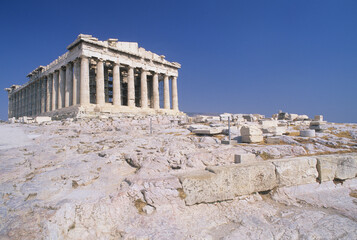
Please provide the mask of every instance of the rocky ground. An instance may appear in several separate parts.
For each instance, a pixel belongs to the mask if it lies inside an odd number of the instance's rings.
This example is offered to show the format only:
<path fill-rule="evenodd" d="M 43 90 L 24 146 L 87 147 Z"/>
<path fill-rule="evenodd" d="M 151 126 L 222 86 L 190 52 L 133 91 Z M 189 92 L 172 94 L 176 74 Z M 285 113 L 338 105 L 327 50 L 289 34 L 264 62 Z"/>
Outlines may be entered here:
<path fill-rule="evenodd" d="M 212 166 L 233 164 L 235 154 L 254 153 L 258 161 L 275 158 L 332 153 L 353 152 L 357 150 L 357 124 L 326 124 L 326 130 L 312 138 L 299 137 L 296 133 L 307 126 L 293 124 L 289 125 L 279 144 L 220 144 L 225 135 L 205 136 L 195 135 L 188 130 L 189 125 L 179 125 L 173 120 L 158 117 L 152 120 L 152 134 L 149 119 L 113 118 L 54 121 L 41 124 L 13 124 L 1 123 L 0 129 L 0 239 L 357 239 L 357 178 L 347 180 L 342 183 L 334 182 L 317 183 L 277 189 L 268 193 L 257 193 L 227 201 L 187 206 L 184 200 L 186 196 L 176 175 Z"/>

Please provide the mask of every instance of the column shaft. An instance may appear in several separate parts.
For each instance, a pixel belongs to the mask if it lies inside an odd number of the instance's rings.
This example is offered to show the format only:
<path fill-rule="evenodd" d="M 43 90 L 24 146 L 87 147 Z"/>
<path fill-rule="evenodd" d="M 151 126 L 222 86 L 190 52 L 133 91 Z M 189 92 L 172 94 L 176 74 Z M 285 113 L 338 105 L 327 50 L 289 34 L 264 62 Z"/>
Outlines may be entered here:
<path fill-rule="evenodd" d="M 58 109 L 60 109 L 64 106 L 65 94 L 65 70 L 61 67 L 59 71 L 58 84 L 59 82 L 58 89 Z"/>
<path fill-rule="evenodd" d="M 97 64 L 96 84 L 96 104 L 99 105 L 104 105 L 105 103 L 104 83 L 104 65 L 102 60 L 99 60 Z"/>
<path fill-rule="evenodd" d="M 141 108 L 147 108 L 148 106 L 148 100 L 147 83 L 147 71 L 146 71 L 143 69 L 142 68 L 141 75 Z"/>
<path fill-rule="evenodd" d="M 164 78 L 164 109 L 170 109 L 170 98 L 169 94 L 170 96 L 169 85 L 169 79 L 167 75 L 165 75 Z"/>
<path fill-rule="evenodd" d="M 130 66 L 129 65 L 128 72 L 128 106 L 131 107 L 135 107 L 135 91 L 134 74 L 134 68 Z"/>
<path fill-rule="evenodd" d="M 58 96 L 57 98 L 58 92 L 58 71 L 56 71 L 53 73 L 52 90 L 52 111 L 56 110 L 57 108 L 57 104 Z"/>
<path fill-rule="evenodd" d="M 46 108 L 46 82 L 45 78 L 42 78 L 41 83 L 41 113 L 44 113 Z"/>
<path fill-rule="evenodd" d="M 80 75 L 80 61 L 77 59 L 76 59 L 73 64 L 73 87 L 72 92 L 73 96 L 72 101 L 73 105 L 75 105 L 79 104 L 79 97 L 78 90 L 79 92 Z"/>
<path fill-rule="evenodd" d="M 172 79 L 172 109 L 176 111 L 180 110 L 178 108 L 178 99 L 177 82 L 177 77 L 174 76 Z"/>
<path fill-rule="evenodd" d="M 154 109 L 159 109 L 160 107 L 159 92 L 158 75 L 157 73 L 154 73 L 153 78 L 153 98 L 154 102 L 153 105 L 154 105 Z"/>
<path fill-rule="evenodd" d="M 81 105 L 85 105 L 90 103 L 89 94 L 90 94 L 89 89 L 89 61 L 87 57 L 83 56 L 81 58 L 81 64 L 80 83 L 80 103 Z"/>
<path fill-rule="evenodd" d="M 65 107 L 68 107 L 72 105 L 73 99 L 73 85 L 72 78 L 73 76 L 72 63 L 68 63 L 66 67 L 66 75 L 65 92 Z"/>
<path fill-rule="evenodd" d="M 116 63 L 114 63 L 113 72 L 113 105 L 120 106 L 121 104 L 121 89 L 120 72 L 120 64 Z"/>
<path fill-rule="evenodd" d="M 51 109 L 51 105 L 50 107 L 51 103 L 51 75 L 49 75 L 47 76 L 46 85 L 46 89 L 47 87 L 46 92 L 46 112 L 49 112 Z"/>

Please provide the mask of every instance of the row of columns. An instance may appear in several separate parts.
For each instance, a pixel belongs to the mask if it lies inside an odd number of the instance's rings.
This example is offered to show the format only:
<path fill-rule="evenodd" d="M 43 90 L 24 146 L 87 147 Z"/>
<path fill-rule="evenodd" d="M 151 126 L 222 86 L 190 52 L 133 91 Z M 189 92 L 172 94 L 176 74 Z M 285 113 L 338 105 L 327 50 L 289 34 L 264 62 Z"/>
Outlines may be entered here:
<path fill-rule="evenodd" d="M 89 69 L 89 57 L 82 56 L 81 58 L 69 63 L 50 74 L 20 89 L 9 96 L 9 117 L 32 116 L 79 104 L 84 105 L 90 104 Z M 98 59 L 96 67 L 96 104 L 100 106 L 105 104 L 104 69 L 104 60 Z M 120 63 L 113 63 L 113 96 L 112 103 L 116 106 L 121 106 L 121 88 Z M 127 66 L 128 71 L 127 98 L 129 107 L 135 107 L 135 92 L 134 69 L 132 66 Z M 141 108 L 148 108 L 148 87 L 147 70 L 142 69 L 140 74 L 141 96 L 140 102 Z M 158 72 L 153 72 L 153 78 L 152 82 L 153 90 L 152 94 L 153 98 L 153 109 L 160 109 L 159 94 L 159 87 Z M 164 75 L 164 109 L 170 109 L 170 99 L 169 76 Z M 177 78 L 174 76 L 171 83 L 172 103 L 172 109 L 178 111 Z"/>

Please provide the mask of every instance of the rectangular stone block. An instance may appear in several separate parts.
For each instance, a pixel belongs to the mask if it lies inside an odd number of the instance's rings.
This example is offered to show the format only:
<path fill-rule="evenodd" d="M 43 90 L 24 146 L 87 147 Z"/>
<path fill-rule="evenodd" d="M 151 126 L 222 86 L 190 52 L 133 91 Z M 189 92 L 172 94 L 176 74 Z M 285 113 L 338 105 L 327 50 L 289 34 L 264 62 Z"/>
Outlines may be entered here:
<path fill-rule="evenodd" d="M 316 183 L 318 176 L 318 172 L 316 168 L 316 164 L 317 162 L 316 158 L 310 157 L 300 157 L 296 158 L 282 159 L 270 161 L 275 165 L 276 169 L 276 173 L 278 181 L 278 187 L 287 186 L 292 186 L 312 183 Z"/>
<path fill-rule="evenodd" d="M 258 143 L 263 141 L 263 137 L 262 135 L 254 136 L 250 136 L 244 135 L 246 136 L 242 136 L 242 142 L 245 143 Z"/>
<path fill-rule="evenodd" d="M 51 117 L 45 116 L 39 116 L 35 117 L 35 122 L 41 124 L 39 123 L 48 122 L 52 120 Z"/>
<path fill-rule="evenodd" d="M 357 153 L 347 153 L 349 154 L 333 155 L 325 155 L 317 156 L 317 169 L 319 173 L 319 179 L 321 182 L 335 180 L 333 179 L 338 179 L 343 180 L 356 177 L 357 175 Z"/>
<path fill-rule="evenodd" d="M 323 115 L 315 115 L 314 117 L 314 121 L 323 121 Z"/>
<path fill-rule="evenodd" d="M 262 119 L 261 124 L 263 128 L 276 127 L 278 126 L 278 122 L 273 120 L 263 120 Z"/>
<path fill-rule="evenodd" d="M 262 132 L 258 127 L 254 126 L 242 126 L 241 130 L 241 134 L 242 136 L 247 135 L 251 135 L 249 136 L 256 135 L 262 135 Z"/>
<path fill-rule="evenodd" d="M 236 196 L 245 195 L 257 192 L 270 190 L 277 186 L 277 182 L 274 165 L 270 162 L 254 162 L 256 163 L 234 165 L 214 167 L 207 168 L 207 171 L 198 171 L 194 173 L 186 174 L 179 177 L 184 191 L 186 195 L 185 201 L 187 206 L 199 203 L 207 203 L 232 199 Z"/>
<path fill-rule="evenodd" d="M 280 144 L 281 140 L 280 137 L 267 137 L 266 141 L 267 139 L 267 144 Z"/>
<path fill-rule="evenodd" d="M 235 154 L 234 159 L 234 163 L 248 163 L 256 161 L 256 156 L 255 154 L 247 153 L 245 154 Z"/>

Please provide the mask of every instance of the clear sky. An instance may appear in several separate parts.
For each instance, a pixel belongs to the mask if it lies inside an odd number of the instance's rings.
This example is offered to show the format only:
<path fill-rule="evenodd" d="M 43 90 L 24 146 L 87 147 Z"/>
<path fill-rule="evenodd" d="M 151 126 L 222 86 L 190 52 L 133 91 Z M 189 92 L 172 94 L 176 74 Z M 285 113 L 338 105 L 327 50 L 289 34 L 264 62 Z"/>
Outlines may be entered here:
<path fill-rule="evenodd" d="M 67 51 L 66 47 L 81 33 L 90 34 L 102 40 L 117 38 L 121 41 L 129 41 L 138 42 L 141 47 L 161 55 L 165 55 L 167 60 L 182 63 L 182 68 L 179 72 L 178 85 L 180 110 L 187 112 L 204 112 L 259 113 L 270 116 L 280 110 L 292 113 L 306 114 L 311 117 L 322 113 L 327 121 L 344 122 L 357 122 L 357 0 L 325 0 L 237 1 L 195 1 L 171 0 L 91 1 L 64 0 L 58 1 L 11 1 L 1 0 L 0 15 L 0 84 L 2 89 L 14 84 L 22 84 L 27 81 L 26 75 L 40 65 L 46 65 Z M 2 90 L 0 94 L 0 119 L 7 119 L 7 93 Z"/>

